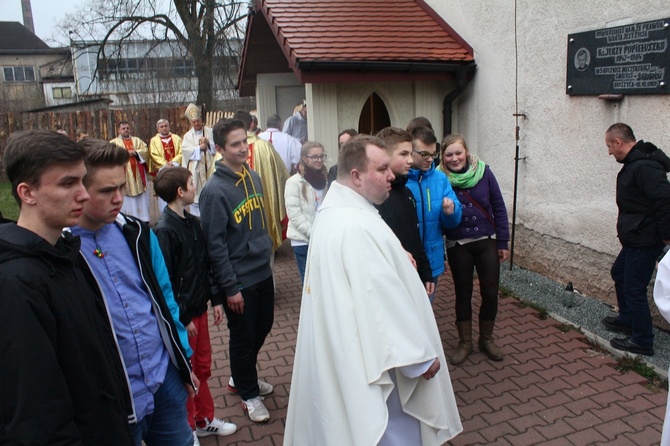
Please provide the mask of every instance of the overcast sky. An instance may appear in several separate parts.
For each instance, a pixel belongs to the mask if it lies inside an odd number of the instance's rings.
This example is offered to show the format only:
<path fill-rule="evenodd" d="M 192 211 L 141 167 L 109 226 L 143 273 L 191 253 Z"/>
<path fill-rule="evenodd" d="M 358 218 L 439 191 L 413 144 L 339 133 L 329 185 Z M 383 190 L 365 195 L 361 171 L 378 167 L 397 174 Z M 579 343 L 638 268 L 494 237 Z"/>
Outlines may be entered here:
<path fill-rule="evenodd" d="M 74 12 L 82 4 L 83 0 L 31 0 L 31 4 L 36 35 L 51 45 L 50 38 L 58 31 L 56 27 L 56 22 L 64 17 L 67 13 Z M 0 21 L 16 21 L 23 23 L 21 4 L 21 0 L 0 0 Z M 67 41 L 67 36 L 59 36 L 58 40 L 63 42 Z"/>

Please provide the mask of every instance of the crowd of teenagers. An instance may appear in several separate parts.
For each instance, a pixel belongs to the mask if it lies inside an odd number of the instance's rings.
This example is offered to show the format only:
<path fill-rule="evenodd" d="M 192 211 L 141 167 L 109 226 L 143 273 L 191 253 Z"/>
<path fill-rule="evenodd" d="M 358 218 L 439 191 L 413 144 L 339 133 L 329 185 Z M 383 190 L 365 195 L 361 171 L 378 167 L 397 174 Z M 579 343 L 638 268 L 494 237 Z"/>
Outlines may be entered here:
<path fill-rule="evenodd" d="M 208 385 L 212 364 L 209 324 L 219 325 L 226 318 L 230 336 L 228 390 L 239 395 L 242 408 L 254 423 L 268 422 L 270 414 L 263 401 L 275 389 L 258 375 L 258 355 L 274 322 L 273 258 L 285 238 L 290 239 L 304 293 L 285 444 L 347 444 L 349 438 L 370 438 L 377 444 L 404 444 L 415 435 L 442 443 L 462 430 L 445 361 L 431 308 L 439 278 L 448 266 L 454 281 L 456 326 L 460 340 L 450 363 L 462 364 L 473 351 L 473 285 L 475 268 L 480 285 L 481 305 L 477 318 L 478 348 L 495 362 L 504 358 L 493 337 L 497 313 L 500 263 L 508 257 L 508 220 L 502 194 L 490 167 L 470 151 L 462 135 L 448 135 L 440 144 L 426 119 L 413 120 L 407 129 L 388 127 L 371 137 L 349 129 L 339 134 L 339 162 L 328 170 L 324 145 L 277 129 L 282 120 L 272 116 L 264 140 L 247 111 L 206 128 L 198 109 L 189 106 L 186 114 L 193 127 L 183 138 L 171 133 L 166 120 L 157 121 L 157 134 L 148 145 L 131 135 L 128 121 L 118 125 L 119 136 L 110 142 L 83 137 L 77 143 L 56 132 L 37 130 L 12 134 L 2 163 L 21 211 L 17 222 L 3 220 L 0 226 L 0 367 L 2 424 L 0 444 L 175 445 L 199 444 L 198 437 L 234 434 L 236 426 L 217 417 Z M 354 364 L 347 365 L 353 383 L 346 391 L 338 377 L 327 395 L 314 395 L 317 379 L 342 367 L 329 352 L 341 339 L 320 347 L 316 355 L 325 355 L 322 368 L 309 359 L 311 349 L 345 326 L 321 333 L 327 323 L 344 324 L 343 319 L 371 318 L 376 310 L 380 330 L 397 332 L 389 339 L 365 338 L 356 325 L 360 355 L 382 347 L 377 342 L 397 343 L 378 358 L 379 377 L 395 397 L 373 396 L 376 405 L 366 406 L 359 397 L 367 392 Z M 153 176 L 153 190 L 161 201 L 161 214 L 152 229 L 148 223 L 147 175 Z M 365 413 L 369 408 L 379 421 L 360 425 L 342 414 Z M 368 301 L 358 312 L 329 307 L 347 299 Z M 321 294 L 337 301 L 305 309 L 306 297 Z M 399 321 L 410 312 L 420 325 L 404 335 Z M 414 398 L 422 408 L 409 421 L 401 406 Z M 367 257 L 373 263 L 379 254 L 383 265 L 346 272 Z M 305 104 L 289 119 L 302 133 Z M 316 398 L 341 409 L 315 414 Z M 398 304 L 380 311 L 390 292 Z M 431 407 L 444 413 L 431 421 L 425 411 Z M 433 404 L 424 401 L 434 391 L 443 395 Z M 346 419 L 350 427 L 330 431 Z M 321 324 L 314 312 L 331 319 Z M 360 387 L 358 396 L 343 397 Z M 402 344 L 413 337 L 417 345 Z"/>

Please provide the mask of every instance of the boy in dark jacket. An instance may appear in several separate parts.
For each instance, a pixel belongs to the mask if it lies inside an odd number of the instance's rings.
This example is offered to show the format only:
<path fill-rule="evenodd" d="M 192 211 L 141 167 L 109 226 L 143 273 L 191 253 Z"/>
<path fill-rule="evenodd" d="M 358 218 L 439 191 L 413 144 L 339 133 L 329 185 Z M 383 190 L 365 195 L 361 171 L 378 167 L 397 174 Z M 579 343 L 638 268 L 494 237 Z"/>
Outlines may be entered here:
<path fill-rule="evenodd" d="M 18 222 L 0 221 L 0 365 L 0 444 L 133 445 L 127 419 L 131 412 L 130 393 L 104 301 L 99 289 L 79 253 L 80 239 L 68 233 L 61 235 L 63 227 L 77 224 L 89 196 L 83 184 L 85 151 L 68 138 L 51 131 L 32 131 L 13 134 L 4 153 L 3 166 L 12 185 L 12 192 L 20 207 Z"/>
<path fill-rule="evenodd" d="M 410 253 L 414 259 L 420 277 L 429 296 L 434 292 L 434 283 L 432 279 L 432 270 L 424 249 L 419 233 L 415 199 L 412 193 L 406 186 L 408 172 L 412 165 L 412 137 L 408 132 L 399 128 L 388 127 L 378 132 L 377 137 L 383 140 L 386 145 L 387 152 L 391 157 L 390 167 L 395 177 L 391 184 L 392 188 L 389 197 L 383 204 L 376 206 L 381 216 L 399 239 L 404 249 Z"/>
<path fill-rule="evenodd" d="M 211 375 L 211 347 L 208 326 L 207 303 L 211 301 L 213 309 L 215 325 L 221 324 L 223 317 L 223 309 L 218 289 L 211 290 L 210 266 L 206 242 L 198 219 L 184 210 L 195 201 L 196 188 L 190 171 L 183 167 L 171 167 L 160 171 L 154 181 L 154 191 L 167 204 L 154 229 L 164 256 L 174 295 L 180 310 L 180 320 L 188 332 L 189 342 L 194 354 L 191 358 L 193 370 L 200 383 L 199 390 L 195 397 L 189 397 L 187 402 L 188 420 L 197 437 L 203 437 L 211 435 L 230 435 L 236 431 L 236 426 L 214 417 L 214 403 L 207 382 Z"/>
<path fill-rule="evenodd" d="M 84 183 L 90 198 L 84 205 L 78 225 L 70 228 L 81 240 L 81 252 L 99 285 L 109 312 L 132 392 L 132 413 L 129 417 L 130 426 L 136 445 L 185 446 L 193 443 L 193 433 L 187 421 L 187 394 L 195 395 L 199 383 L 192 371 L 189 359 L 192 354 L 186 331 L 179 319 L 179 308 L 175 301 L 165 262 L 156 236 L 144 222 L 120 212 L 124 201 L 125 167 L 130 155 L 124 148 L 105 141 L 87 138 L 77 143 L 86 150 Z"/>

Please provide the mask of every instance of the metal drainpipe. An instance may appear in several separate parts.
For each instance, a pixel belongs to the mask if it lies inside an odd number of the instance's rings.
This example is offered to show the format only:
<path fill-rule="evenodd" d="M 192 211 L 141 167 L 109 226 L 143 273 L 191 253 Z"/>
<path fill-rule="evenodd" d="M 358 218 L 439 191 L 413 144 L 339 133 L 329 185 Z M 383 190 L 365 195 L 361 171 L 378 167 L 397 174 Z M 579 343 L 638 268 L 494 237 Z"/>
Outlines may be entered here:
<path fill-rule="evenodd" d="M 443 130 L 444 132 L 443 137 L 452 133 L 452 119 L 453 109 L 452 102 L 464 91 L 466 84 L 467 73 L 470 68 L 469 66 L 461 66 L 456 73 L 457 85 L 455 89 L 454 89 L 446 95 L 443 101 Z"/>

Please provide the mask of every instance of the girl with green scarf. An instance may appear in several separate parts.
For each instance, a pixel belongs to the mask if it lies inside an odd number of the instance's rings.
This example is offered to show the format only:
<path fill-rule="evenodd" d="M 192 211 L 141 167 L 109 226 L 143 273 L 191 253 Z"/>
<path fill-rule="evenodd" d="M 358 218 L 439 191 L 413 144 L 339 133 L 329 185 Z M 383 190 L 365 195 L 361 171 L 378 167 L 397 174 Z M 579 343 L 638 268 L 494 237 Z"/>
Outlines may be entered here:
<path fill-rule="evenodd" d="M 455 228 L 445 230 L 447 255 L 455 286 L 456 302 L 456 324 L 459 335 L 458 351 L 450 358 L 453 364 L 461 364 L 473 350 L 472 337 L 472 314 L 473 274 L 476 267 L 480 285 L 481 303 L 479 315 L 479 349 L 491 359 L 497 361 L 503 360 L 503 353 L 493 340 L 493 331 L 497 313 L 500 264 L 508 258 L 509 229 L 505 204 L 499 187 L 494 175 L 486 164 L 468 151 L 464 137 L 454 134 L 446 136 L 442 144 L 442 162 L 439 169 L 446 174 L 463 208 L 461 224 Z"/>

